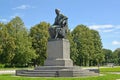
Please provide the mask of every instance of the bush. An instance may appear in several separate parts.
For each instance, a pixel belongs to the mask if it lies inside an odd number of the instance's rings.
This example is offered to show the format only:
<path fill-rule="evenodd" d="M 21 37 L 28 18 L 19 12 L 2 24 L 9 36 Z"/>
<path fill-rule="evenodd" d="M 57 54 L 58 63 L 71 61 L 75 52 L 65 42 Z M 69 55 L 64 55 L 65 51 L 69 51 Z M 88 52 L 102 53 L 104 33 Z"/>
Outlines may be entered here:
<path fill-rule="evenodd" d="M 0 68 L 4 68 L 5 66 L 5 64 L 0 64 Z"/>

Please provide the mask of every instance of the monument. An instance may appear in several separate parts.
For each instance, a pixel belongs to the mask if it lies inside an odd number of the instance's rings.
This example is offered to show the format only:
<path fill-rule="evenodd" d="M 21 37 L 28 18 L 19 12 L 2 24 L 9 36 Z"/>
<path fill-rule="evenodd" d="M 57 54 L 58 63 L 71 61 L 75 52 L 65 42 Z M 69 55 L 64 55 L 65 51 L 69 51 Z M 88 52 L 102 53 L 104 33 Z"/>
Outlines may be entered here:
<path fill-rule="evenodd" d="M 70 45 L 68 40 L 66 38 L 65 40 L 67 33 L 68 28 L 68 24 L 67 22 L 68 18 L 62 14 L 60 14 L 60 10 L 56 9 L 55 8 L 55 12 L 57 16 L 56 16 L 54 24 L 52 26 L 51 25 L 49 29 L 50 39 L 48 42 L 47 53 L 48 53 L 48 57 L 46 61 L 45 62 L 45 66 L 73 66 L 73 63 L 71 59 L 70 58 Z"/>
<path fill-rule="evenodd" d="M 55 8 L 55 12 L 57 16 L 56 16 L 54 24 L 51 26 L 50 26 L 49 30 L 50 38 L 47 45 L 47 52 L 48 56 L 44 64 L 44 66 L 35 67 L 35 69 L 33 70 L 17 70 L 16 73 L 17 76 L 31 76 L 36 77 L 34 76 L 39 77 L 70 77 L 87 76 L 94 76 L 98 75 L 98 69 L 93 69 L 87 70 L 89 69 L 83 69 L 78 66 L 73 66 L 73 63 L 71 59 L 70 58 L 70 45 L 69 41 L 66 37 L 68 29 L 68 18 L 62 14 L 60 14 L 60 10 L 56 9 Z"/>

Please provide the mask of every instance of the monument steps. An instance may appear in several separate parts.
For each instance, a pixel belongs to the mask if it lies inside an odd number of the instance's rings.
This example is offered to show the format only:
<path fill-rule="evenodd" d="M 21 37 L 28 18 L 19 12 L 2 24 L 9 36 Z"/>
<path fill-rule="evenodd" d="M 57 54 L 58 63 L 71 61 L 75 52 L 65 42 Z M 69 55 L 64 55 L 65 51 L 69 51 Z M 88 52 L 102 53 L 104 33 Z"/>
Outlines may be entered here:
<path fill-rule="evenodd" d="M 15 75 L 24 76 L 28 76 L 35 77 L 33 76 L 38 77 L 70 77 L 73 76 L 71 77 L 85 76 L 94 76 L 99 74 L 97 73 L 96 73 L 93 71 L 88 70 L 86 69 L 82 69 L 78 67 L 63 67 L 65 66 L 61 67 L 57 67 L 57 65 L 55 68 L 55 65 L 53 69 L 53 67 L 43 67 L 35 68 L 35 70 L 17 70 L 17 74 Z"/>
<path fill-rule="evenodd" d="M 23 76 L 34 77 L 47 77 L 45 76 L 50 77 L 56 77 L 55 74 L 56 73 L 44 73 L 40 74 L 36 73 L 38 74 L 19 74 L 19 76 Z"/>
<path fill-rule="evenodd" d="M 23 71 L 19 73 L 19 69 L 17 72 L 17 75 L 21 76 L 25 76 L 38 77 L 46 77 L 44 76 L 53 77 L 57 74 L 56 73 L 55 71 L 41 71 L 37 70 L 39 71 L 33 70 L 28 70 L 24 71 L 23 69 Z"/>

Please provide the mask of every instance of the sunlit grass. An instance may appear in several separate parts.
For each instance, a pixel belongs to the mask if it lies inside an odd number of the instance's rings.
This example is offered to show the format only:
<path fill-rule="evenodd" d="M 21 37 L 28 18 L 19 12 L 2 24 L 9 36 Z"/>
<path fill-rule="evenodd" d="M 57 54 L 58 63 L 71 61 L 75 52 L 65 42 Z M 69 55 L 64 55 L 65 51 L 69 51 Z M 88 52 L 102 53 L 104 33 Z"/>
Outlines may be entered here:
<path fill-rule="evenodd" d="M 118 74 L 104 74 L 103 76 L 89 77 L 67 77 L 69 78 L 65 77 L 67 78 L 63 77 L 21 77 L 8 74 L 3 74 L 5 75 L 0 75 L 0 80 L 113 80 L 120 79 L 120 75 Z"/>
<path fill-rule="evenodd" d="M 111 67 L 109 68 L 100 68 L 100 72 L 120 72 L 120 67 Z"/>

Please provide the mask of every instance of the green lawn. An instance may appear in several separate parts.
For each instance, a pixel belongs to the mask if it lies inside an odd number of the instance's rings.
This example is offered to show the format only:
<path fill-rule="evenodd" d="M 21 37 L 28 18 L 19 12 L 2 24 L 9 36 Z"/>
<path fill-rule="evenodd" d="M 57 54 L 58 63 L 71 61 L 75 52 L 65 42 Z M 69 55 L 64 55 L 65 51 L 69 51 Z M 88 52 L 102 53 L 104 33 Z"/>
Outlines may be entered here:
<path fill-rule="evenodd" d="M 0 80 L 113 80 L 120 79 L 120 75 L 116 74 L 106 74 L 102 76 L 92 77 L 82 77 L 80 78 L 81 77 L 77 78 L 79 77 L 75 78 L 77 77 L 72 78 L 74 77 L 68 78 L 60 78 L 56 77 L 58 78 L 53 77 L 55 78 L 51 77 L 53 78 L 49 77 L 45 78 L 41 77 L 22 77 L 11 75 L 5 74 L 7 75 L 0 75 Z"/>
<path fill-rule="evenodd" d="M 109 68 L 100 68 L 100 72 L 120 72 L 120 67 L 112 67 L 114 68 L 111 67 Z"/>

